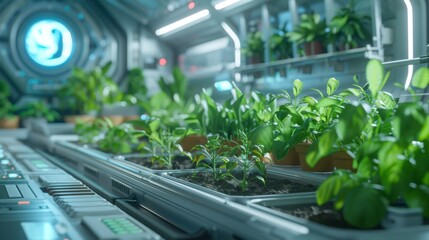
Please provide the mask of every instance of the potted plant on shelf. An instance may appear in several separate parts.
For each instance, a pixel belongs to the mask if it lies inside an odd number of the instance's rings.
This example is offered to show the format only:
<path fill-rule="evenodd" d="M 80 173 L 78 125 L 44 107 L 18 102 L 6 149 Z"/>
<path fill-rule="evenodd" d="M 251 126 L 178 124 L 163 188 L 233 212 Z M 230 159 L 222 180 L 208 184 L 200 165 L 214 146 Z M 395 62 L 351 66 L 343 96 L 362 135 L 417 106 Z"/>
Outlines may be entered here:
<path fill-rule="evenodd" d="M 273 61 L 285 59 L 292 57 L 292 45 L 287 36 L 286 25 L 286 23 L 283 28 L 279 30 L 278 29 L 275 33 L 271 35 L 269 45 L 270 43 L 270 60 Z"/>
<path fill-rule="evenodd" d="M 326 25 L 325 20 L 321 18 L 319 14 L 312 13 L 310 14 L 305 14 L 301 15 L 301 21 L 295 28 L 292 32 L 287 33 L 289 40 L 298 44 L 303 45 L 305 55 L 308 56 L 324 53 L 325 51 L 324 45 L 326 44 L 326 40 L 327 36 L 326 31 Z"/>
<path fill-rule="evenodd" d="M 1 82 L 0 80 L 0 128 L 8 128 L 6 129 L 14 128 L 18 128 L 19 124 L 19 118 L 18 116 L 14 114 L 14 108 L 12 104 L 9 99 L 8 99 L 10 95 L 10 91 L 8 86 L 6 82 L 2 80 Z"/>
<path fill-rule="evenodd" d="M 34 101 L 36 102 L 32 102 L 28 103 L 19 109 L 19 114 L 23 120 L 23 126 L 26 127 L 30 127 L 30 122 L 33 121 L 37 121 L 44 120 L 42 121 L 52 122 L 58 119 L 59 119 L 60 116 L 58 112 L 52 109 L 47 105 L 45 101 Z"/>
<path fill-rule="evenodd" d="M 149 100 L 148 91 L 146 84 L 145 77 L 142 68 L 134 68 L 128 71 L 126 82 L 126 89 L 124 92 L 124 100 L 128 105 L 135 106 L 140 106 L 144 102 Z M 125 121 L 138 119 L 139 115 L 132 115 L 128 116 L 123 116 L 124 120 Z"/>
<path fill-rule="evenodd" d="M 262 37 L 262 32 L 258 31 L 249 34 L 246 42 L 246 46 L 247 47 L 243 48 L 243 52 L 247 57 L 248 55 L 248 63 L 250 64 L 254 64 L 263 63 L 264 59 L 265 43 Z"/>
<path fill-rule="evenodd" d="M 102 115 L 103 107 L 107 104 L 112 104 L 121 100 L 122 96 L 116 83 L 111 78 L 106 75 L 112 63 L 109 62 L 101 67 L 99 66 L 95 67 L 92 71 L 87 72 L 83 69 L 79 68 L 74 68 L 72 72 L 72 76 L 68 79 L 64 86 L 59 90 L 59 95 L 62 96 L 61 100 L 64 108 L 68 109 L 74 114 L 65 118 L 66 122 L 75 122 L 76 117 L 92 122 L 95 116 L 89 114 L 94 112 L 96 116 L 101 117 Z M 108 116 L 114 120 L 115 116 Z"/>
<path fill-rule="evenodd" d="M 370 17 L 366 15 L 357 13 L 355 9 L 355 1 L 351 0 L 348 5 L 340 9 L 332 19 L 328 25 L 330 32 L 329 38 L 331 42 L 333 42 L 337 49 L 341 51 L 350 49 L 358 47 L 363 45 L 371 40 L 370 35 L 368 31 L 366 25 L 370 24 Z"/>

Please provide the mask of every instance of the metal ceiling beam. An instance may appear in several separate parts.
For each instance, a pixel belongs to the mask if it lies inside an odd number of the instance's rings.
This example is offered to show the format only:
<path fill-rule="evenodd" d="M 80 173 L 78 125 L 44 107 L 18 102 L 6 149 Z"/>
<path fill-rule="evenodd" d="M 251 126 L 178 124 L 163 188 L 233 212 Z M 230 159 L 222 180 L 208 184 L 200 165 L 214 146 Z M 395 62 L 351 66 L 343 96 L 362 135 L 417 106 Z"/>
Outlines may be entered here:
<path fill-rule="evenodd" d="M 144 25 L 148 25 L 149 21 L 146 16 L 142 16 L 142 14 L 138 12 L 137 13 L 135 9 L 129 7 L 128 4 L 125 4 L 116 0 L 109 0 L 107 1 L 103 0 L 99 0 L 101 4 L 106 3 L 107 3 L 111 5 L 117 9 L 121 11 L 127 15 L 131 17 L 135 20 Z"/>

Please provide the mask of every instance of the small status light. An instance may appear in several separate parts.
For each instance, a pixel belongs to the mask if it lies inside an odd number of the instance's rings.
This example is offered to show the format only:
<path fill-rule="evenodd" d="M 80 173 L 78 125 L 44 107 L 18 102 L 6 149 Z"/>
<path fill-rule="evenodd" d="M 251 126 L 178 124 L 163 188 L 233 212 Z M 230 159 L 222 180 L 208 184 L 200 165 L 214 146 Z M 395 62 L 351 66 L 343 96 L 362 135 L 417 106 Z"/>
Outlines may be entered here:
<path fill-rule="evenodd" d="M 188 4 L 188 9 L 193 9 L 195 6 L 196 5 L 194 1 L 190 1 Z"/>
<path fill-rule="evenodd" d="M 159 59 L 159 63 L 161 66 L 165 66 L 167 64 L 167 60 L 165 58 L 161 58 Z"/>
<path fill-rule="evenodd" d="M 18 205 L 29 205 L 30 203 L 30 201 L 18 201 Z"/>

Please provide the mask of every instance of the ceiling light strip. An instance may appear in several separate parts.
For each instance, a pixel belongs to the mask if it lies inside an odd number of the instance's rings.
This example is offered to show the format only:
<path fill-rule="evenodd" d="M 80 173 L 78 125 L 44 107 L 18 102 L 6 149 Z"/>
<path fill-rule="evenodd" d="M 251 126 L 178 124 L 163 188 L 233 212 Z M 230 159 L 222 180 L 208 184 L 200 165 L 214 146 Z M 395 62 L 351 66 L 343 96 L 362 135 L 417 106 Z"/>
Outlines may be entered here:
<path fill-rule="evenodd" d="M 158 36 L 163 35 L 172 31 L 190 24 L 191 23 L 203 18 L 207 16 L 209 16 L 209 10 L 208 12 L 207 8 L 196 13 L 184 18 L 172 23 L 165 26 L 156 30 L 155 33 Z"/>
<path fill-rule="evenodd" d="M 408 47 L 408 59 L 412 59 L 413 57 L 414 48 L 413 43 L 414 43 L 413 26 L 413 8 L 410 0 L 404 0 L 407 10 L 407 27 Z M 413 65 L 408 65 L 408 71 L 406 80 L 405 85 L 405 90 L 407 90 L 411 83 L 413 72 Z"/>
<path fill-rule="evenodd" d="M 241 44 L 239 39 L 236 33 L 231 29 L 229 25 L 224 22 L 221 23 L 221 24 L 226 33 L 230 36 L 234 44 L 235 52 L 235 65 L 236 67 L 240 67 L 241 65 Z"/>
<path fill-rule="evenodd" d="M 235 4 L 241 1 L 242 0 L 227 0 L 220 2 L 215 5 L 215 9 L 217 10 L 221 10 L 225 8 Z"/>

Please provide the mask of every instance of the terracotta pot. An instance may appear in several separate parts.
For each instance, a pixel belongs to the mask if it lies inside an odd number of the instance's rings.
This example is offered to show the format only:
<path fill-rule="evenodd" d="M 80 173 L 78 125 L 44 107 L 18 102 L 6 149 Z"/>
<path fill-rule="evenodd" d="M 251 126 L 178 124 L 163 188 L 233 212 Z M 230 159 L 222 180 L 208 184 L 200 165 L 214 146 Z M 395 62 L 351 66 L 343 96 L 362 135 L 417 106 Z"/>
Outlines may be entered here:
<path fill-rule="evenodd" d="M 140 116 L 138 115 L 131 115 L 129 116 L 123 116 L 123 122 L 131 121 L 132 120 L 136 120 L 140 118 Z"/>
<path fill-rule="evenodd" d="M 271 156 L 273 161 L 275 165 L 294 166 L 298 166 L 300 165 L 299 156 L 294 146 L 293 148 L 289 149 L 289 151 L 286 156 L 285 156 L 281 159 L 277 159 L 275 155 L 275 154 L 272 153 Z"/>
<path fill-rule="evenodd" d="M 14 129 L 19 127 L 19 122 L 20 118 L 17 116 L 11 116 L 13 117 L 9 117 L 0 119 L 0 128 L 7 129 Z"/>
<path fill-rule="evenodd" d="M 357 170 L 353 169 L 353 159 L 348 153 L 344 151 L 340 151 L 335 153 L 329 156 L 332 158 L 335 169 L 343 169 L 355 171 Z"/>
<path fill-rule="evenodd" d="M 320 54 L 325 52 L 324 49 L 322 42 L 318 41 L 314 41 L 312 42 L 308 42 L 304 43 L 304 48 L 306 56 L 308 56 Z"/>
<path fill-rule="evenodd" d="M 184 151 L 191 151 L 193 147 L 194 147 L 197 145 L 203 145 L 207 143 L 207 138 L 206 136 L 198 135 L 188 135 L 181 140 L 180 144 L 182 147 Z"/>
<path fill-rule="evenodd" d="M 300 162 L 301 169 L 305 171 L 314 172 L 330 172 L 334 170 L 334 165 L 331 157 L 329 156 L 320 159 L 320 161 L 312 168 L 309 166 L 305 160 L 306 155 L 308 150 L 311 145 L 312 144 L 305 143 L 301 143 L 296 145 L 296 150 L 298 154 Z"/>
<path fill-rule="evenodd" d="M 101 117 L 102 119 L 107 118 L 111 120 L 114 125 L 120 125 L 123 121 L 124 123 L 124 117 L 120 115 L 106 115 L 108 116 L 103 116 Z"/>
<path fill-rule="evenodd" d="M 86 115 L 69 115 L 64 117 L 64 121 L 67 123 L 76 123 L 77 119 L 79 119 L 84 122 L 92 122 L 96 119 L 95 118 L 94 116 Z"/>

